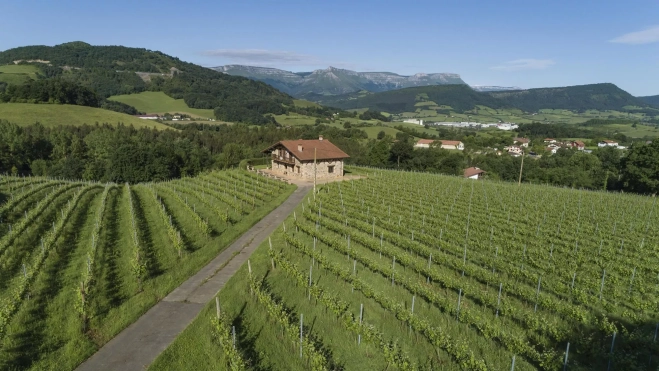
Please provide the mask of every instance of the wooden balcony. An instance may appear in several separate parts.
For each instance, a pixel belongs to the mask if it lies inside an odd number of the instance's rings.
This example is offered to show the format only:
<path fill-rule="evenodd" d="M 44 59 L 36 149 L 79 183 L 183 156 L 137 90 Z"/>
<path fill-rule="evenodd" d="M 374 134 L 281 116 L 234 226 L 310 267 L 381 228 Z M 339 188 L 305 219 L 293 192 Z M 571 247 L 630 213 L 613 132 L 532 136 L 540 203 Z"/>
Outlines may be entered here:
<path fill-rule="evenodd" d="M 272 154 L 271 156 L 272 160 L 283 163 L 293 165 L 295 165 L 295 158 L 292 157 L 286 158 L 282 156 L 277 155 L 273 153 Z"/>

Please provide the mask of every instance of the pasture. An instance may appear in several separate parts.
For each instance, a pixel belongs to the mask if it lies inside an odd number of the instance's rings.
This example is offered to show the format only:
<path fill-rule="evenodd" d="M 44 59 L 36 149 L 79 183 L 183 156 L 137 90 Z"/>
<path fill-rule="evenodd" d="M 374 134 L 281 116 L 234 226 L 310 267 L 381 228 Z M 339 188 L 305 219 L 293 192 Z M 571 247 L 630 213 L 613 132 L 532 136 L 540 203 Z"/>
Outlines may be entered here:
<path fill-rule="evenodd" d="M 151 120 L 145 120 L 129 115 L 103 109 L 83 106 L 51 104 L 9 103 L 0 103 L 0 119 L 9 121 L 19 125 L 30 125 L 38 122 L 45 126 L 70 125 L 78 126 L 86 124 L 90 125 L 107 123 L 112 124 L 122 123 L 126 125 L 133 125 L 136 129 L 145 128 L 153 128 L 161 130 L 168 129 L 172 129 L 165 125 Z"/>
<path fill-rule="evenodd" d="M 120 95 L 110 97 L 107 99 L 127 104 L 134 107 L 139 111 L 151 114 L 162 114 L 166 113 L 175 114 L 175 113 L 186 114 L 194 118 L 210 119 L 215 117 L 214 113 L 212 109 L 201 109 L 191 108 L 187 106 L 183 99 L 174 99 L 161 92 L 143 92 L 138 94 Z"/>

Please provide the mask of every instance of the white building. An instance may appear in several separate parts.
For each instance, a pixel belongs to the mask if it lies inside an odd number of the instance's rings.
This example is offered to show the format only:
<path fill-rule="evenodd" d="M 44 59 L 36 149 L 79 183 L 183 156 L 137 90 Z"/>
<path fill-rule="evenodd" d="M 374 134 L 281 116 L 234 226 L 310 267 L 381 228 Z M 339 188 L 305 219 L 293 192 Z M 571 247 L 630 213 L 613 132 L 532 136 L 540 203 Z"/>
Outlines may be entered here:
<path fill-rule="evenodd" d="M 418 119 L 406 119 L 402 122 L 409 123 L 420 125 L 424 125 L 424 120 Z"/>
<path fill-rule="evenodd" d="M 463 174 L 464 178 L 473 179 L 481 179 L 484 175 L 486 172 L 482 170 L 477 167 L 472 167 L 465 169 Z"/>
<path fill-rule="evenodd" d="M 530 142 L 531 141 L 527 138 L 519 137 L 515 138 L 514 139 L 514 144 L 516 144 L 527 149 Z"/>
<path fill-rule="evenodd" d="M 160 117 L 158 115 L 152 114 L 154 115 L 136 115 L 134 116 L 141 119 L 152 120 L 158 120 Z"/>
<path fill-rule="evenodd" d="M 610 140 L 604 140 L 598 143 L 598 147 L 617 147 L 619 146 L 618 142 Z"/>
<path fill-rule="evenodd" d="M 420 139 L 414 146 L 416 148 L 428 148 L 434 143 L 438 143 L 441 148 L 445 149 L 460 150 L 464 150 L 464 145 L 461 141 L 443 140 Z"/>

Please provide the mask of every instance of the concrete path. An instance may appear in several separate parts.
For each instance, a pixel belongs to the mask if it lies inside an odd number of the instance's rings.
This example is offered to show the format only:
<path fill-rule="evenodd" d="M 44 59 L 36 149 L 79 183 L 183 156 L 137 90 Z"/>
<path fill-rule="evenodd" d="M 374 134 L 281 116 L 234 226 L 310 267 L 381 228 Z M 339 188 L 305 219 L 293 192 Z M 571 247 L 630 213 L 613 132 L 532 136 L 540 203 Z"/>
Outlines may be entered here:
<path fill-rule="evenodd" d="M 287 200 L 251 228 L 201 270 L 185 282 L 105 345 L 75 370 L 82 371 L 119 370 L 126 371 L 146 369 L 196 317 L 207 303 L 214 298 L 227 282 L 247 260 L 260 244 L 270 235 L 304 198 L 312 186 L 306 184 L 298 187 Z M 233 258 L 235 252 L 239 253 Z"/>

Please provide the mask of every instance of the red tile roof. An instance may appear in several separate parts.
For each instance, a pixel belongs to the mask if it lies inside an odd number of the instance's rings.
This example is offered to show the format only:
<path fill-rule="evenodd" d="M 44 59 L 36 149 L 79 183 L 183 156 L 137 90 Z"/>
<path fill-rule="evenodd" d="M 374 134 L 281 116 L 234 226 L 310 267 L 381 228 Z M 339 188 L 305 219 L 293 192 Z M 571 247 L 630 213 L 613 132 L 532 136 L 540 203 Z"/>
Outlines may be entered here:
<path fill-rule="evenodd" d="M 585 143 L 582 141 L 574 141 L 575 145 L 578 147 L 585 147 Z"/>
<path fill-rule="evenodd" d="M 476 167 L 471 167 L 464 170 L 464 177 L 467 178 L 472 176 L 482 174 L 486 172 Z"/>
<path fill-rule="evenodd" d="M 519 137 L 518 138 L 514 138 L 515 143 L 516 142 L 524 143 L 528 143 L 531 141 L 527 138 Z"/>
<path fill-rule="evenodd" d="M 299 140 L 289 140 L 281 141 L 273 145 L 262 151 L 264 153 L 272 152 L 276 147 L 280 145 L 284 147 L 296 158 L 301 161 L 305 161 L 314 160 L 314 148 L 316 151 L 315 158 L 318 160 L 342 159 L 351 157 L 326 139 L 320 140 Z M 299 151 L 299 145 L 302 145 L 302 151 Z"/>
<path fill-rule="evenodd" d="M 462 143 L 460 141 L 446 140 L 440 140 L 441 144 L 444 145 L 450 145 L 457 146 Z"/>
<path fill-rule="evenodd" d="M 418 140 L 417 144 L 427 144 L 429 145 L 435 142 L 435 140 L 427 139 L 422 139 Z"/>

